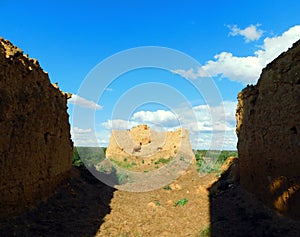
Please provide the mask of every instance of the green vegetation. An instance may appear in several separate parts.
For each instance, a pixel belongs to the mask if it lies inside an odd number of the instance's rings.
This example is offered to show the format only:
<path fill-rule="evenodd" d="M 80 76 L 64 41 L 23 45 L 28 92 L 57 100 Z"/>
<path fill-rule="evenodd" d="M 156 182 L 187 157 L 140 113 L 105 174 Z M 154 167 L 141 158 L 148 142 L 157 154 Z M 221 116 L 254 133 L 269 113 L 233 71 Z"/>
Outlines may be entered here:
<path fill-rule="evenodd" d="M 161 163 L 161 164 L 165 164 L 169 162 L 173 157 L 171 155 L 168 159 L 162 158 L 161 158 L 157 161 L 153 163 L 156 165 L 157 165 Z"/>
<path fill-rule="evenodd" d="M 163 188 L 165 190 L 172 190 L 172 188 L 168 185 Z"/>
<path fill-rule="evenodd" d="M 95 168 L 96 165 L 98 165 L 97 169 L 99 172 L 109 174 L 107 175 L 115 174 L 118 181 L 118 184 L 123 184 L 131 181 L 130 176 L 125 172 L 119 172 L 113 167 L 106 167 L 105 165 L 101 165 L 101 160 L 102 162 L 105 158 L 105 154 L 106 148 L 96 147 L 74 147 L 73 155 L 72 160 L 72 164 L 77 167 L 85 166 L 89 168 Z M 111 159 L 111 161 L 115 163 L 117 165 L 124 168 L 129 168 L 137 165 L 136 164 L 135 162 L 130 162 L 132 163 L 127 162 L 127 158 L 122 159 L 124 162 Z"/>
<path fill-rule="evenodd" d="M 124 158 L 123 161 L 124 162 L 116 160 L 111 158 L 110 160 L 115 164 L 120 167 L 125 169 L 129 169 L 137 165 L 135 162 L 128 162 L 127 158 Z"/>
<path fill-rule="evenodd" d="M 96 147 L 74 147 L 73 153 L 72 162 L 73 165 L 78 167 L 83 165 L 84 164 L 89 167 L 92 167 L 99 163 L 105 158 L 105 154 L 106 148 Z"/>
<path fill-rule="evenodd" d="M 204 228 L 200 231 L 199 237 L 209 237 L 211 234 L 211 230 L 210 226 L 208 226 Z"/>
<path fill-rule="evenodd" d="M 218 174 L 221 166 L 228 157 L 233 156 L 237 157 L 238 154 L 237 151 L 230 151 L 226 150 L 222 151 L 206 150 L 195 150 L 196 163 L 198 167 L 198 172 L 203 173 L 214 173 Z M 94 167 L 98 164 L 105 158 L 105 154 L 106 148 L 96 147 L 74 147 L 74 150 L 72 160 L 72 164 L 77 167 L 83 166 L 84 165 L 88 167 Z M 137 166 L 137 163 L 129 161 L 127 157 L 124 157 L 121 161 L 113 159 L 111 161 L 120 167 L 126 169 L 130 169 Z M 155 162 L 151 160 L 157 170 L 160 166 L 160 164 L 165 164 L 171 161 L 174 158 L 171 156 L 168 158 L 161 158 Z M 124 183 L 129 178 L 119 174 L 120 183 Z M 100 167 L 100 172 L 106 172 L 105 168 Z M 184 160 L 184 158 L 181 154 L 180 160 Z M 145 174 L 149 170 L 144 170 Z M 142 164 L 146 161 L 142 160 Z M 171 189 L 166 189 L 167 185 L 164 189 L 167 190 Z"/>
<path fill-rule="evenodd" d="M 83 164 L 82 160 L 80 158 L 78 151 L 76 147 L 74 147 L 73 151 L 72 164 L 77 167 L 82 166 Z"/>
<path fill-rule="evenodd" d="M 155 204 L 157 206 L 161 206 L 161 203 L 158 201 L 156 201 Z"/>
<path fill-rule="evenodd" d="M 225 151 L 227 150 L 221 151 L 214 151 L 202 150 L 199 150 L 195 151 L 196 162 L 198 167 L 198 171 L 201 173 L 218 173 L 221 166 L 228 157 L 233 156 L 237 157 L 238 155 L 237 151 Z"/>
<path fill-rule="evenodd" d="M 124 184 L 129 182 L 130 180 L 130 176 L 128 174 L 124 173 L 117 173 L 118 184 Z"/>
<path fill-rule="evenodd" d="M 186 198 L 182 198 L 184 199 L 177 200 L 174 205 L 175 207 L 179 205 L 182 206 L 184 206 L 188 201 L 188 199 Z"/>

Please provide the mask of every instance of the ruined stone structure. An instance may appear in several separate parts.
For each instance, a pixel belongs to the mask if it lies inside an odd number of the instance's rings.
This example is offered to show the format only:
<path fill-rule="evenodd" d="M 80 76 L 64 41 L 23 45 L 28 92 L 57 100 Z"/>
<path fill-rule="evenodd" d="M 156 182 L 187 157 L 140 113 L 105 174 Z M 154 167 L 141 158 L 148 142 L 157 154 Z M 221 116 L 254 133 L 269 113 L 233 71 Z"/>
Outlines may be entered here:
<path fill-rule="evenodd" d="M 241 185 L 253 193 L 266 204 L 283 214 L 296 219 L 300 219 L 300 40 L 290 49 L 281 55 L 267 66 L 263 71 L 256 86 L 247 86 L 238 96 L 237 121 L 238 148 L 239 154 L 240 178 Z"/>
<path fill-rule="evenodd" d="M 145 168 L 150 169 L 149 165 L 159 163 L 160 158 L 171 160 L 179 153 L 186 157 L 194 157 L 194 155 L 190 143 L 188 131 L 184 129 L 179 129 L 175 131 L 159 132 L 152 130 L 146 125 L 139 125 L 127 131 L 121 130 L 113 130 L 111 136 L 109 145 L 106 151 L 106 157 L 115 160 L 122 162 L 125 160 L 133 162 L 142 170 Z M 162 165 L 161 163 L 156 165 Z"/>
<path fill-rule="evenodd" d="M 41 69 L 37 60 L 28 58 L 20 49 L 14 46 L 8 41 L 0 38 L 0 157 L 0 220 L 19 213 L 36 204 L 50 195 L 67 174 L 71 167 L 72 146 L 72 142 L 70 138 L 70 130 L 66 105 L 67 95 L 61 92 L 56 85 L 52 85 L 49 80 L 48 74 Z"/>

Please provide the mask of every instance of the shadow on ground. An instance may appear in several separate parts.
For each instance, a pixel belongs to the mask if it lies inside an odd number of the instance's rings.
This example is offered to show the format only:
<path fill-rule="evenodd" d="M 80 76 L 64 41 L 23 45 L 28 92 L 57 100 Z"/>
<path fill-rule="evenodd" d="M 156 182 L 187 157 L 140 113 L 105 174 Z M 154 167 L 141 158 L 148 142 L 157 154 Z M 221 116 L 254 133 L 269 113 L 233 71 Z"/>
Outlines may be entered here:
<path fill-rule="evenodd" d="M 84 167 L 78 168 L 73 167 L 71 178 L 51 197 L 46 202 L 41 204 L 36 208 L 16 218 L 0 223 L 0 236 L 43 236 L 48 237 L 59 236 L 70 237 L 68 236 L 85 237 L 90 237 L 95 235 L 103 222 L 103 219 L 106 214 L 110 213 L 110 207 L 109 205 L 115 191 L 116 190 L 104 184 L 92 176 Z"/>
<path fill-rule="evenodd" d="M 281 216 L 274 211 L 265 206 L 250 193 L 246 191 L 240 186 L 238 181 L 233 182 L 225 171 L 225 173 L 218 181 L 213 184 L 209 190 L 210 204 L 210 218 L 211 222 L 210 229 L 211 236 L 224 237 L 229 236 L 233 237 L 238 236 L 245 237 L 262 236 L 275 237 L 279 236 L 292 237 L 300 236 L 300 221 L 297 221 Z"/>

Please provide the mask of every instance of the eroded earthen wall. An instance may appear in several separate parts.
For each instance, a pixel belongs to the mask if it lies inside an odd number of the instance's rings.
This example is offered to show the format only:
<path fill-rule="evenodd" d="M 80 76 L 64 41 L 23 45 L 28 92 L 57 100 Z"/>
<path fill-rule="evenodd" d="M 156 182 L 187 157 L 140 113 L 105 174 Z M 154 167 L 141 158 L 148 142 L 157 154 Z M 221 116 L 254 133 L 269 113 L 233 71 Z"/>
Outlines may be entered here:
<path fill-rule="evenodd" d="M 66 102 L 67 100 L 66 95 L 50 83 L 47 73 L 42 70 L 36 60 L 28 58 L 20 49 L 12 45 L 10 42 L 0 38 L 0 157 L 0 219 L 19 213 L 29 207 L 33 206 L 41 200 L 48 197 L 67 174 L 71 167 L 72 145 L 69 126 Z"/>
<path fill-rule="evenodd" d="M 282 54 L 264 69 L 256 86 L 249 86 L 239 93 L 238 97 L 237 120 L 238 149 L 239 153 L 240 175 L 241 185 L 253 193 L 266 204 L 271 207 L 284 214 L 293 218 L 300 219 L 300 40 L 293 47 L 286 52 Z"/>
<path fill-rule="evenodd" d="M 121 130 L 112 130 L 110 141 L 106 151 L 106 157 L 112 159 L 117 160 L 122 162 L 125 158 L 138 164 L 142 167 L 149 168 L 147 165 L 148 161 L 153 161 L 151 162 L 157 161 L 161 158 L 167 159 L 171 159 L 177 155 L 180 155 L 188 157 L 194 157 L 190 142 L 188 130 L 184 129 L 178 129 L 175 131 L 159 132 L 152 130 L 146 125 L 139 125 L 129 130 L 125 131 Z M 136 151 L 134 149 L 136 146 L 141 148 Z M 143 161 L 144 159 L 145 163 L 141 164 L 140 161 Z"/>

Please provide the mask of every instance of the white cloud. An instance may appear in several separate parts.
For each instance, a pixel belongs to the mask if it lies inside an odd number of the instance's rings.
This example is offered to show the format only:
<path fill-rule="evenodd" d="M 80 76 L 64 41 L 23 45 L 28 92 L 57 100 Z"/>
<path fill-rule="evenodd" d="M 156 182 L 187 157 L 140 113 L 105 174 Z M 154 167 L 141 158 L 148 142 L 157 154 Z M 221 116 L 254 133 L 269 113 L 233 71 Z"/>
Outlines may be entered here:
<path fill-rule="evenodd" d="M 104 89 L 106 90 L 104 91 L 112 92 L 114 90 L 112 88 L 108 87 Z"/>
<path fill-rule="evenodd" d="M 185 121 L 185 124 L 190 133 L 191 144 L 193 148 L 202 149 L 236 149 L 237 139 L 235 132 L 236 122 L 235 117 L 235 113 L 237 102 L 233 101 L 224 101 L 223 103 L 217 106 L 211 107 L 207 105 L 202 105 L 194 106 L 193 110 L 196 117 L 196 121 L 194 120 L 189 121 Z"/>
<path fill-rule="evenodd" d="M 214 107 L 210 107 L 207 105 L 203 105 L 195 106 L 193 109 L 197 119 L 197 124 L 190 130 L 201 132 L 215 132 L 234 131 L 236 122 L 235 117 L 235 113 L 237 102 L 229 101 L 225 101 L 219 105 Z"/>
<path fill-rule="evenodd" d="M 92 129 L 83 129 L 76 127 L 73 128 L 74 133 L 84 133 L 82 134 L 87 133 L 91 133 L 92 131 Z"/>
<path fill-rule="evenodd" d="M 194 79 L 202 77 L 204 71 L 213 76 L 218 76 L 225 77 L 233 81 L 241 82 L 245 85 L 250 84 L 255 84 L 257 81 L 263 68 L 269 63 L 277 57 L 283 52 L 287 50 L 291 47 L 293 43 L 300 39 L 300 25 L 292 27 L 281 35 L 274 37 L 267 37 L 264 39 L 264 43 L 260 48 L 260 49 L 254 52 L 254 56 L 241 57 L 235 56 L 229 52 L 222 52 L 214 57 L 214 60 L 209 60 L 200 70 L 198 69 L 194 72 L 193 68 L 188 70 L 177 69 L 173 71 L 189 79 Z"/>
<path fill-rule="evenodd" d="M 214 137 L 212 137 L 212 133 L 199 133 L 199 136 L 194 133 L 190 133 L 191 140 L 191 144 L 194 149 L 202 149 L 209 150 L 207 149 L 215 150 L 213 149 L 226 150 L 236 150 L 237 140 L 236 134 L 235 133 L 230 131 L 231 132 L 224 132 L 223 134 L 217 133 L 215 133 Z"/>
<path fill-rule="evenodd" d="M 160 129 L 163 127 L 178 127 L 179 123 L 177 118 L 175 114 L 170 111 L 162 110 L 158 110 L 156 111 L 141 111 L 134 113 L 130 119 L 131 120 L 118 119 L 108 120 L 105 122 L 101 123 L 102 127 L 109 130 L 113 129 L 114 130 L 122 130 L 131 129 L 131 128 L 140 124 L 146 124 L 153 128 Z"/>
<path fill-rule="evenodd" d="M 129 129 L 133 127 L 138 125 L 139 123 L 135 121 L 131 121 L 120 119 L 116 119 L 112 120 L 109 120 L 100 124 L 106 129 L 112 130 L 110 129 L 117 130 L 124 130 Z"/>
<path fill-rule="evenodd" d="M 173 70 L 170 71 L 173 72 L 175 74 L 177 74 L 185 78 L 190 79 L 194 79 L 194 80 L 200 77 L 208 77 L 209 75 L 208 73 L 201 68 L 198 68 L 197 72 L 196 70 L 195 72 L 192 68 L 188 70 L 179 69 Z"/>
<path fill-rule="evenodd" d="M 240 35 L 244 37 L 246 43 L 260 39 L 264 32 L 265 31 L 263 31 L 257 28 L 260 26 L 259 24 L 255 25 L 252 24 L 250 25 L 244 29 L 241 29 L 236 26 L 237 25 L 227 27 L 231 30 L 229 34 L 233 36 Z"/>
<path fill-rule="evenodd" d="M 78 106 L 87 108 L 95 110 L 101 110 L 103 107 L 100 105 L 94 102 L 81 97 L 75 94 L 73 94 L 71 98 L 67 101 L 70 103 Z"/>
<path fill-rule="evenodd" d="M 265 65 L 273 60 L 277 57 L 283 52 L 288 50 L 296 41 L 300 39 L 300 25 L 299 25 L 292 27 L 287 31 L 282 34 L 282 35 L 274 37 L 266 37 L 264 40 L 264 44 L 261 48 L 261 49 L 256 51 L 255 54 L 258 59 L 259 59 L 261 64 Z"/>
<path fill-rule="evenodd" d="M 97 143 L 96 139 L 94 138 L 94 134 L 92 130 L 93 129 L 87 128 L 89 129 L 84 129 L 77 127 L 73 127 L 71 130 L 71 136 L 73 141 L 76 146 L 91 146 L 98 145 L 94 143 Z"/>
<path fill-rule="evenodd" d="M 240 82 L 244 84 L 254 84 L 257 80 L 259 76 L 264 65 L 261 64 L 259 58 L 254 56 L 242 57 L 233 56 L 233 53 L 223 52 L 213 57 L 215 58 L 214 62 L 213 60 L 208 61 L 204 67 L 203 65 L 203 69 L 209 72 L 211 76 L 215 76 L 220 75 L 223 77 L 229 78 L 231 80 Z"/>
<path fill-rule="evenodd" d="M 133 120 L 134 120 L 141 123 L 152 124 L 160 124 L 160 125 L 165 127 L 178 126 L 179 121 L 176 115 L 170 111 L 162 110 L 159 110 L 155 111 L 140 111 L 133 114 L 132 119 Z"/>
<path fill-rule="evenodd" d="M 110 133 L 106 131 L 100 132 L 102 133 L 97 133 L 90 128 L 86 129 L 84 129 L 77 127 L 73 127 L 71 130 L 71 136 L 75 146 L 99 146 L 104 147 L 108 145 L 110 136 Z"/>
<path fill-rule="evenodd" d="M 237 102 L 231 101 L 225 101 L 221 104 L 214 107 L 210 107 L 207 105 L 202 105 L 194 106 L 191 110 L 187 108 L 176 110 L 177 115 L 170 111 L 165 110 L 149 111 L 141 111 L 134 113 L 129 121 L 120 119 L 106 121 L 101 124 L 106 130 L 117 129 L 124 130 L 129 129 L 140 124 L 146 124 L 156 131 L 166 131 L 174 130 L 182 126 L 190 131 L 190 138 L 193 148 L 198 148 L 205 149 L 212 148 L 210 149 L 220 148 L 223 143 L 225 149 L 236 149 L 236 145 L 237 139 L 235 133 L 235 111 Z M 192 112 L 194 116 L 189 116 Z M 179 124 L 180 120 L 183 124 Z"/>

